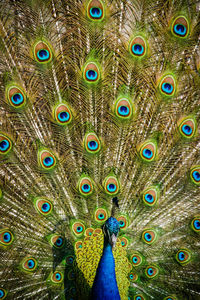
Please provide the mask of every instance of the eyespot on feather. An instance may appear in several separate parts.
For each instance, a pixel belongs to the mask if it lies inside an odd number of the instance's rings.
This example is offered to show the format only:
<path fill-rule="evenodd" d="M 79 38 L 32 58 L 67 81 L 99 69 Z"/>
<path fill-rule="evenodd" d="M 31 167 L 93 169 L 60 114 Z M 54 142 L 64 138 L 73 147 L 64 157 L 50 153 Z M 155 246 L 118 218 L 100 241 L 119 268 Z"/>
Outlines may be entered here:
<path fill-rule="evenodd" d="M 34 46 L 34 57 L 37 62 L 41 64 L 45 64 L 50 62 L 52 59 L 52 51 L 47 43 L 43 41 L 38 41 Z"/>
<path fill-rule="evenodd" d="M 158 197 L 158 192 L 156 188 L 152 187 L 145 189 L 143 193 L 142 192 L 142 197 L 144 204 L 151 207 L 155 205 L 157 203 Z"/>
<path fill-rule="evenodd" d="M 110 195 L 115 195 L 119 192 L 120 186 L 119 187 L 119 182 L 116 177 L 112 176 L 109 176 L 105 178 L 104 185 L 105 192 Z"/>
<path fill-rule="evenodd" d="M 1 300 L 5 299 L 8 293 L 5 289 L 1 288 L 0 289 L 0 298 Z"/>
<path fill-rule="evenodd" d="M 9 138 L 5 135 L 1 133 L 0 134 L 0 155 L 4 156 L 8 154 L 11 151 L 12 147 L 12 142 L 10 138 Z"/>
<path fill-rule="evenodd" d="M 189 23 L 186 17 L 182 16 L 178 16 L 172 23 L 171 27 L 171 31 L 174 36 L 180 38 L 187 38 L 187 37 L 189 33 Z"/>
<path fill-rule="evenodd" d="M 96 210 L 95 213 L 95 220 L 99 223 L 105 222 L 108 217 L 107 211 L 103 208 L 100 208 Z"/>
<path fill-rule="evenodd" d="M 120 229 L 126 230 L 125 229 L 127 228 L 128 224 L 127 220 L 125 216 L 119 216 L 116 218 L 119 223 L 119 225 Z"/>
<path fill-rule="evenodd" d="M 144 296 L 143 296 L 140 294 L 134 296 L 134 300 L 145 300 Z"/>
<path fill-rule="evenodd" d="M 129 274 L 129 281 L 132 282 L 136 282 L 138 279 L 138 275 L 136 273 L 132 272 L 130 273 Z"/>
<path fill-rule="evenodd" d="M 154 142 L 148 141 L 146 142 L 140 146 L 140 148 L 139 153 L 142 160 L 146 162 L 150 162 L 154 160 L 156 156 L 157 150 L 157 146 Z"/>
<path fill-rule="evenodd" d="M 179 125 L 179 131 L 181 135 L 185 138 L 189 139 L 193 137 L 195 133 L 196 129 L 196 123 L 194 119 L 192 118 L 186 118 L 179 120 L 178 125 L 179 123 L 178 127 Z"/>
<path fill-rule="evenodd" d="M 130 52 L 134 57 L 141 58 L 145 56 L 147 52 L 147 45 L 145 39 L 141 36 L 137 36 L 133 38 L 129 45 L 129 50 Z"/>
<path fill-rule="evenodd" d="M 128 244 L 128 239 L 124 237 L 120 237 L 122 247 L 124 247 L 125 248 Z"/>
<path fill-rule="evenodd" d="M 95 133 L 88 133 L 85 137 L 84 141 L 84 145 L 86 150 L 88 153 L 95 154 L 99 152 L 101 148 L 100 140 L 99 139 Z"/>
<path fill-rule="evenodd" d="M 191 258 L 191 254 L 189 250 L 185 249 L 180 249 L 176 254 L 175 259 L 176 257 L 177 262 L 182 265 L 184 265 L 190 262 Z"/>
<path fill-rule="evenodd" d="M 27 257 L 29 258 L 25 258 L 22 263 L 22 268 L 26 271 L 31 272 L 35 271 L 35 270 L 37 267 L 37 261 L 36 259 L 32 257 Z"/>
<path fill-rule="evenodd" d="M 63 237 L 59 235 L 53 235 L 51 238 L 51 243 L 55 248 L 59 248 L 60 249 L 65 245 L 65 241 L 64 237 Z"/>
<path fill-rule="evenodd" d="M 197 217 L 194 217 L 191 223 L 191 226 L 194 231 L 198 233 L 200 233 L 200 216 L 195 216 Z"/>
<path fill-rule="evenodd" d="M 131 118 L 133 113 L 133 107 L 131 103 L 128 98 L 121 98 L 117 100 L 115 104 L 115 114 L 119 119 L 123 120 L 127 120 Z"/>
<path fill-rule="evenodd" d="M 14 237 L 12 232 L 8 229 L 1 229 L 0 232 L 0 246 L 6 247 L 11 245 L 13 243 Z"/>
<path fill-rule="evenodd" d="M 48 150 L 42 150 L 38 152 L 38 158 L 40 166 L 45 170 L 52 170 L 56 165 L 56 159 L 54 155 Z"/>
<path fill-rule="evenodd" d="M 150 245 L 154 243 L 155 242 L 157 238 L 157 234 L 154 230 L 150 229 L 146 229 L 148 230 L 144 230 L 142 234 L 142 239 L 145 243 Z"/>
<path fill-rule="evenodd" d="M 63 279 L 64 279 L 64 277 L 62 273 L 62 272 L 57 271 L 55 272 L 51 275 L 51 280 L 52 282 L 57 284 L 62 283 Z"/>
<path fill-rule="evenodd" d="M 88 62 L 84 68 L 83 73 L 83 77 L 85 81 L 89 83 L 94 84 L 98 82 L 100 78 L 100 72 L 99 68 L 95 62 L 89 62 L 89 64 Z"/>
<path fill-rule="evenodd" d="M 196 166 L 191 169 L 190 173 L 190 177 L 193 183 L 197 185 L 200 185 L 200 165 L 198 166 Z"/>
<path fill-rule="evenodd" d="M 62 104 L 57 105 L 54 110 L 54 118 L 58 124 L 64 126 L 70 124 L 72 120 L 72 113 L 68 106 L 66 104 L 62 103 Z"/>
<path fill-rule="evenodd" d="M 171 97 L 175 94 L 176 86 L 175 80 L 173 76 L 169 74 L 165 76 L 160 80 L 159 89 L 160 93 L 165 96 L 167 97 Z"/>
<path fill-rule="evenodd" d="M 142 264 L 143 260 L 143 259 L 142 255 L 138 252 L 133 252 L 133 253 L 131 257 L 131 261 L 134 267 L 140 266 Z"/>
<path fill-rule="evenodd" d="M 88 177 L 85 177 L 81 178 L 81 179 L 79 183 L 79 188 L 78 186 L 80 194 L 84 196 L 88 196 L 92 194 L 93 192 L 93 185 L 91 179 Z"/>
<path fill-rule="evenodd" d="M 20 87 L 13 85 L 14 86 L 10 86 L 7 90 L 7 98 L 8 102 L 13 108 L 18 109 L 24 107 L 26 103 L 26 96 L 24 92 Z"/>
<path fill-rule="evenodd" d="M 145 269 L 145 273 L 146 277 L 151 278 L 149 279 L 154 278 L 159 274 L 159 270 L 158 267 L 154 265 L 151 265 L 149 266 Z"/>
<path fill-rule="evenodd" d="M 87 15 L 90 20 L 95 21 L 102 21 L 104 19 L 105 13 L 105 9 L 102 1 L 100 0 L 90 0 L 87 7 Z"/>
<path fill-rule="evenodd" d="M 43 198 L 36 198 L 34 201 L 34 205 L 37 211 L 44 216 L 47 216 L 51 214 L 53 207 L 52 202 L 48 200 Z"/>
<path fill-rule="evenodd" d="M 83 234 L 85 230 L 85 225 L 84 227 L 83 223 L 79 222 L 75 222 L 74 224 L 73 222 L 72 229 L 73 231 L 76 236 L 80 236 L 83 235 Z"/>

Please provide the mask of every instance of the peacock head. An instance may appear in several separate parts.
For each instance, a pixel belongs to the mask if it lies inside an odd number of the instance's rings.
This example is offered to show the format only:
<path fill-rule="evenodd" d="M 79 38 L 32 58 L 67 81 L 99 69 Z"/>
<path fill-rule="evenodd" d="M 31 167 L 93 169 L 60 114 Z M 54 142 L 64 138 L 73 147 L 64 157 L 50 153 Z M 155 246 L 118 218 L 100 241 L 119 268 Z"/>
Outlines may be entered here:
<path fill-rule="evenodd" d="M 109 243 L 112 247 L 116 247 L 115 246 L 117 239 L 120 228 L 119 223 L 114 217 L 109 217 L 111 218 L 108 218 L 103 226 L 104 239 L 105 243 Z"/>

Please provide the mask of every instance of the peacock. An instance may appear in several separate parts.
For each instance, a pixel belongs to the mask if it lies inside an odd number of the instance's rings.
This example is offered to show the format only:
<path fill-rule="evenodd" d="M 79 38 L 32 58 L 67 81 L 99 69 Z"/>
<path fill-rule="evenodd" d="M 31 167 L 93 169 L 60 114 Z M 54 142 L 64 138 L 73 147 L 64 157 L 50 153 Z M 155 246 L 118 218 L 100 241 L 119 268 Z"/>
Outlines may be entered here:
<path fill-rule="evenodd" d="M 200 1 L 194 0 L 0 0 L 0 227 L 0 299 L 81 300 L 200 300 L 200 92 Z"/>

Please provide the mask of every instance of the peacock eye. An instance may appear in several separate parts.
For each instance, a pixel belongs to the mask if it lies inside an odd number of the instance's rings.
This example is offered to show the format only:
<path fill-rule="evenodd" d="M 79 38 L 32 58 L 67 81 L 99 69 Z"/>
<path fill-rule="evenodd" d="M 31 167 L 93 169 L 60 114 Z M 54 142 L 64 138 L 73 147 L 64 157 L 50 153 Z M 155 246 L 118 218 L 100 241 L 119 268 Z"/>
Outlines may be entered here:
<path fill-rule="evenodd" d="M 123 98 L 121 99 L 117 101 L 116 100 L 115 107 L 115 112 L 116 116 L 122 120 L 126 120 L 131 118 L 133 111 L 131 102 L 126 98 L 127 99 Z"/>
<path fill-rule="evenodd" d="M 96 210 L 95 215 L 95 220 L 98 222 L 102 222 L 106 220 L 107 218 L 107 213 L 105 209 L 101 208 L 100 208 Z"/>
<path fill-rule="evenodd" d="M 72 114 L 68 106 L 64 104 L 60 104 L 55 108 L 54 113 L 54 117 L 58 124 L 61 125 L 68 125 L 72 120 Z"/>
<path fill-rule="evenodd" d="M 93 233 L 94 231 L 94 229 L 92 228 L 87 228 L 85 232 L 85 235 L 90 237 Z"/>
<path fill-rule="evenodd" d="M 88 5 L 87 12 L 89 19 L 95 21 L 102 20 L 104 17 L 104 7 L 102 1 L 98 0 L 91 0 Z"/>
<path fill-rule="evenodd" d="M 89 83 L 94 83 L 98 81 L 100 77 L 100 74 L 99 69 L 96 63 L 92 62 L 90 63 L 89 63 L 85 66 L 83 74 L 83 78 Z"/>
<path fill-rule="evenodd" d="M 181 16 L 179 17 L 177 17 L 172 24 L 172 33 L 177 37 L 183 38 L 187 37 L 187 36 L 189 32 L 189 23 L 187 19 L 185 17 Z"/>
<path fill-rule="evenodd" d="M 73 265 L 74 259 L 75 259 L 74 256 L 70 256 L 72 255 L 68 256 L 67 255 L 65 262 L 66 260 L 66 265 L 70 266 Z"/>
<path fill-rule="evenodd" d="M 152 230 L 145 230 L 144 232 L 143 230 L 142 237 L 143 241 L 147 244 L 151 244 L 154 243 L 157 237 L 156 232 Z"/>
<path fill-rule="evenodd" d="M 154 160 L 156 155 L 156 145 L 152 142 L 147 142 L 143 144 L 140 148 L 140 155 L 143 160 L 149 162 Z"/>
<path fill-rule="evenodd" d="M 52 282 L 55 283 L 61 283 L 63 280 L 63 274 L 60 272 L 57 271 L 53 273 L 51 277 Z"/>
<path fill-rule="evenodd" d="M 5 155 L 9 153 L 12 147 L 12 144 L 10 139 L 4 135 L 2 134 L 0 134 L 0 154 Z"/>
<path fill-rule="evenodd" d="M 80 222 L 76 222 L 72 225 L 72 229 L 75 235 L 80 236 L 84 233 L 85 229 L 85 226 Z"/>
<path fill-rule="evenodd" d="M 46 170 L 50 170 L 54 168 L 56 164 L 56 160 L 55 157 L 50 151 L 46 150 L 41 150 L 43 151 L 39 151 L 39 161 L 42 168 Z"/>
<path fill-rule="evenodd" d="M 146 42 L 143 37 L 139 36 L 135 37 L 130 43 L 130 46 L 129 46 L 131 54 L 136 57 L 144 57 L 146 53 Z"/>
<path fill-rule="evenodd" d="M 138 280 L 138 275 L 135 273 L 131 272 L 129 275 L 129 280 L 132 282 L 134 282 Z"/>
<path fill-rule="evenodd" d="M 144 191 L 142 196 L 143 200 L 144 203 L 149 206 L 154 206 L 156 204 L 158 197 L 158 193 L 156 189 L 154 188 L 149 188 L 151 189 L 147 189 Z"/>
<path fill-rule="evenodd" d="M 34 47 L 34 55 L 37 62 L 42 63 L 47 63 L 51 61 L 52 57 L 52 52 L 50 48 L 47 44 L 48 43 L 46 43 L 42 41 L 38 42 Z"/>
<path fill-rule="evenodd" d="M 145 270 L 145 275 L 149 278 L 153 278 L 157 276 L 159 272 L 158 268 L 155 266 L 148 266 Z"/>
<path fill-rule="evenodd" d="M 0 245 L 5 246 L 9 246 L 11 243 L 12 245 L 12 243 L 14 239 L 13 235 L 11 231 L 6 229 L 2 229 L 1 231 L 0 229 Z"/>
<path fill-rule="evenodd" d="M 173 96 L 173 95 L 175 92 L 175 81 L 172 75 L 166 75 L 161 81 L 159 87 L 161 93 L 166 96 Z"/>
<path fill-rule="evenodd" d="M 26 97 L 24 93 L 19 87 L 15 86 L 12 86 L 8 89 L 7 94 L 7 98 L 11 106 L 17 109 L 18 108 L 20 108 L 25 105 L 26 101 Z"/>
<path fill-rule="evenodd" d="M 6 298 L 7 292 L 5 289 L 0 288 L 0 299 L 2 299 L 2 300 Z"/>
<path fill-rule="evenodd" d="M 35 258 L 31 257 L 32 258 L 25 258 L 22 264 L 23 269 L 26 271 L 32 272 L 33 271 L 37 268 L 37 262 Z"/>
<path fill-rule="evenodd" d="M 192 180 L 195 184 L 200 185 L 200 166 L 197 166 L 193 168 L 190 173 L 190 176 Z"/>
<path fill-rule="evenodd" d="M 140 265 L 141 265 L 143 260 L 141 255 L 138 253 L 134 253 L 131 257 L 132 265 L 133 263 L 134 267 L 136 267 Z"/>
<path fill-rule="evenodd" d="M 85 140 L 85 148 L 87 152 L 94 154 L 98 152 L 99 152 L 101 147 L 100 142 L 97 136 L 93 133 L 90 133 L 86 135 Z"/>
<path fill-rule="evenodd" d="M 198 217 L 195 217 L 192 221 L 191 225 L 193 230 L 196 232 L 200 232 L 200 216 L 196 216 Z"/>
<path fill-rule="evenodd" d="M 176 260 L 181 264 L 187 264 L 191 259 L 191 252 L 190 254 L 189 250 L 184 249 L 180 249 L 176 254 Z"/>
<path fill-rule="evenodd" d="M 80 179 L 79 184 L 79 191 L 83 196 L 87 196 L 92 194 L 93 190 L 93 185 L 91 179 L 88 177 L 84 177 Z"/>
<path fill-rule="evenodd" d="M 109 177 L 106 177 L 104 184 L 105 189 L 106 193 L 110 195 L 114 195 L 118 193 L 119 191 L 119 183 L 116 177 L 112 176 L 107 176 Z"/>
<path fill-rule="evenodd" d="M 46 216 L 50 214 L 51 213 L 53 208 L 52 204 L 49 200 L 43 199 L 36 199 L 35 202 L 35 206 L 39 213 L 41 213 L 41 214 Z"/>
<path fill-rule="evenodd" d="M 121 239 L 121 243 L 122 247 L 126 247 L 128 245 L 128 241 L 127 238 L 123 237 Z"/>
<path fill-rule="evenodd" d="M 119 223 L 120 229 L 124 229 L 123 230 L 127 228 L 128 224 L 127 219 L 123 216 L 119 216 L 118 218 L 117 216 L 117 220 Z"/>
<path fill-rule="evenodd" d="M 134 300 L 145 300 L 145 298 L 141 295 L 136 295 L 135 297 L 134 295 Z"/>
<path fill-rule="evenodd" d="M 196 124 L 194 119 L 192 118 L 185 118 L 185 119 L 180 122 L 181 121 L 177 122 L 180 123 L 179 127 L 179 131 L 183 137 L 187 138 L 191 138 L 193 137 L 196 130 Z"/>

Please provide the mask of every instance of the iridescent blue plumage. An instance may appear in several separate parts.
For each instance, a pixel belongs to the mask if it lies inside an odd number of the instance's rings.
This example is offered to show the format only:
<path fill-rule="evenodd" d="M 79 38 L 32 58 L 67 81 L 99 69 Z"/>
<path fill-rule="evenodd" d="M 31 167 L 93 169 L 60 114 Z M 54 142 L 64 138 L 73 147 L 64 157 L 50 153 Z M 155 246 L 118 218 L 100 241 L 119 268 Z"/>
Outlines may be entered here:
<path fill-rule="evenodd" d="M 92 300 L 120 300 L 120 297 L 116 279 L 115 270 L 115 261 L 113 256 L 112 249 L 115 245 L 120 228 L 119 223 L 115 218 L 111 217 L 106 221 L 103 228 L 104 236 L 104 248 L 102 256 L 99 263 L 94 282 L 92 289 Z"/>

